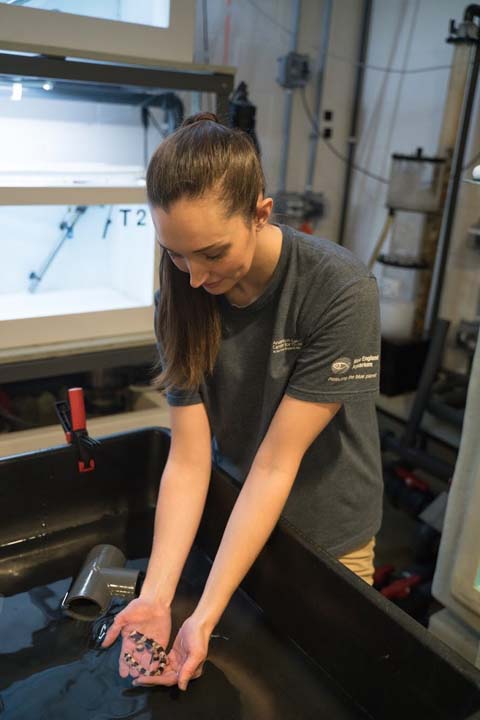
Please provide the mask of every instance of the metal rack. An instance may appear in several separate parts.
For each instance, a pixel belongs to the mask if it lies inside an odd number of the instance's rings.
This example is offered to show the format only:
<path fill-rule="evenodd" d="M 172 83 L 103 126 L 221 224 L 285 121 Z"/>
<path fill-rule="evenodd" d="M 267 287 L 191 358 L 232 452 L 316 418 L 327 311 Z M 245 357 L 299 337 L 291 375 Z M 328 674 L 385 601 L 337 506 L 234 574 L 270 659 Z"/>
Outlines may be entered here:
<path fill-rule="evenodd" d="M 213 93 L 216 98 L 216 111 L 219 117 L 227 119 L 228 111 L 228 98 L 233 89 L 234 73 L 233 68 L 207 69 L 205 65 L 194 65 L 177 67 L 154 67 L 143 65 L 104 63 L 69 59 L 45 55 L 30 55 L 0 52 L 0 79 L 7 77 L 39 78 L 69 82 L 64 88 L 71 91 L 72 83 L 81 83 L 84 91 L 100 90 L 100 86 L 104 86 L 110 92 L 107 99 L 103 93 L 103 101 L 111 101 L 112 96 L 117 95 L 117 102 L 126 102 L 130 98 L 140 105 L 142 101 L 142 94 L 137 88 L 156 90 L 184 90 Z"/>

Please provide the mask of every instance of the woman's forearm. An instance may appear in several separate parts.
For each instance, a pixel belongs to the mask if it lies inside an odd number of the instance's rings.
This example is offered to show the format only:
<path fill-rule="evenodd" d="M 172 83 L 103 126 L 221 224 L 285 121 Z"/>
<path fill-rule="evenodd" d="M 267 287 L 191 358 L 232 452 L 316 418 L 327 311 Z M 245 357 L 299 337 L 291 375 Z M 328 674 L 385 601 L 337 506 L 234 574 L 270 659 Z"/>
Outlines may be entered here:
<path fill-rule="evenodd" d="M 258 463 L 254 463 L 239 495 L 229 520 L 202 596 L 193 616 L 210 631 L 215 627 L 230 599 L 265 544 L 278 520 L 292 487 L 297 471 L 291 468 L 286 472 L 277 467 L 262 466 Z"/>
<path fill-rule="evenodd" d="M 155 518 L 154 539 L 146 576 L 140 596 L 170 606 L 185 562 L 194 540 L 205 505 L 211 471 L 210 463 L 197 466 L 168 459 L 161 480 Z"/>

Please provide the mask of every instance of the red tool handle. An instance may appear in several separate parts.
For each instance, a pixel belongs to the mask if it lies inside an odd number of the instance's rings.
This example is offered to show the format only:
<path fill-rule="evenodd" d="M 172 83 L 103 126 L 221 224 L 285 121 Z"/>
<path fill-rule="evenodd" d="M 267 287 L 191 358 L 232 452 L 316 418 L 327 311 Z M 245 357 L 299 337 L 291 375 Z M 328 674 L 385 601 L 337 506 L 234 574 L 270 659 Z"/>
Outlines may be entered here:
<path fill-rule="evenodd" d="M 411 471 L 401 466 L 397 466 L 395 469 L 395 473 L 401 478 L 405 481 L 405 485 L 410 488 L 414 488 L 420 491 L 425 493 L 430 491 L 430 487 L 428 483 L 423 480 L 419 478 Z"/>
<path fill-rule="evenodd" d="M 413 574 L 413 575 L 393 581 L 391 584 L 381 589 L 381 594 L 390 599 L 402 599 L 407 597 L 415 586 L 421 583 L 422 579 L 420 575 Z"/>
<path fill-rule="evenodd" d="M 376 568 L 374 572 L 374 586 L 382 586 L 386 585 L 389 578 L 391 576 L 395 569 L 394 565 L 390 564 L 386 564 Z"/>
<path fill-rule="evenodd" d="M 86 417 L 84 400 L 83 389 L 81 388 L 72 388 L 68 390 L 72 427 L 72 431 L 86 430 Z"/>

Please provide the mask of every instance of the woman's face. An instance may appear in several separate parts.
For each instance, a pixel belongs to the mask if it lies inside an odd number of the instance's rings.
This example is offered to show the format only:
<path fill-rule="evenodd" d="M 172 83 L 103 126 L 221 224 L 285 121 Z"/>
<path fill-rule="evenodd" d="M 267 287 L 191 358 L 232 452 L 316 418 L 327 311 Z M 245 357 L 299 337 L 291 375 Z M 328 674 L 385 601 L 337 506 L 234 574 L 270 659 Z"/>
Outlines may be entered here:
<path fill-rule="evenodd" d="M 163 247 L 179 270 L 189 273 L 191 286 L 196 289 L 201 286 L 208 292 L 215 295 L 226 293 L 234 287 L 250 270 L 256 247 L 255 221 L 249 227 L 242 215 L 237 214 L 227 218 L 223 206 L 216 196 L 211 195 L 198 199 L 180 199 L 166 212 L 160 208 L 150 208 L 159 246 Z"/>

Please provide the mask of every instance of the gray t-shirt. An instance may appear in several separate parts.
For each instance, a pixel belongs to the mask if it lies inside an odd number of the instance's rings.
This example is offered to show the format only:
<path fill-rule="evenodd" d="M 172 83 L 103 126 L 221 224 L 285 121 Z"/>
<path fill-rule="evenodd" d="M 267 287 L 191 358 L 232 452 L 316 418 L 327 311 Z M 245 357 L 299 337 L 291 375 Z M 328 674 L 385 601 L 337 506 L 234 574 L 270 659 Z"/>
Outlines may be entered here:
<path fill-rule="evenodd" d="M 305 453 L 283 515 L 306 539 L 337 557 L 364 545 L 380 528 L 383 484 L 375 402 L 379 381 L 380 326 L 377 281 L 350 251 L 327 240 L 303 234 L 287 226 L 280 226 L 283 237 L 280 259 L 264 292 L 251 305 L 241 308 L 231 305 L 223 294 L 217 298 L 222 319 L 222 341 L 213 374 L 194 393 L 173 389 L 167 396 L 170 405 L 186 405 L 204 402 L 212 431 L 214 461 L 241 484 L 245 480 L 258 448 L 284 395 L 310 402 L 340 402 L 343 406 Z"/>

